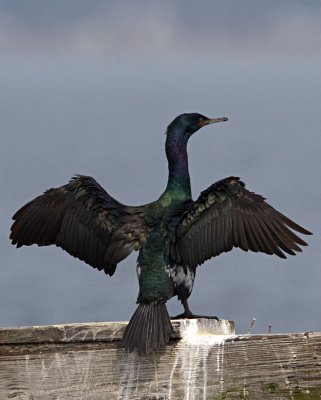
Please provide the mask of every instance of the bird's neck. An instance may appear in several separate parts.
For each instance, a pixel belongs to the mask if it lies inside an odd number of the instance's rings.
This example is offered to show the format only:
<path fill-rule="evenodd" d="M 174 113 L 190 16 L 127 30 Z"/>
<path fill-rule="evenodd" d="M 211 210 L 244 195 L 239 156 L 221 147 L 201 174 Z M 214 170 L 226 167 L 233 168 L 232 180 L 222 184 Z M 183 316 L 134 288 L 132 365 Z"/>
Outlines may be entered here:
<path fill-rule="evenodd" d="M 191 199 L 191 191 L 190 178 L 188 168 L 188 164 L 187 143 L 185 140 L 178 138 L 171 138 L 170 141 L 167 137 L 166 144 L 166 155 L 168 160 L 168 164 L 169 172 L 168 181 L 165 193 L 171 197 L 180 200 L 187 200 Z"/>

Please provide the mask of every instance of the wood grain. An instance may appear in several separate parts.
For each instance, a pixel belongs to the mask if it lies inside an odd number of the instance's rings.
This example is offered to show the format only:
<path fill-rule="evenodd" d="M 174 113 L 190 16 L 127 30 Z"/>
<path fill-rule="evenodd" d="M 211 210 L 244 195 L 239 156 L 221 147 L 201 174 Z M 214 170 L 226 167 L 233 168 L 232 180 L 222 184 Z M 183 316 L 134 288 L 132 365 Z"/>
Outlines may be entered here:
<path fill-rule="evenodd" d="M 128 354 L 122 347 L 120 339 L 121 331 L 126 324 L 94 323 L 92 324 L 71 324 L 60 334 L 58 327 L 42 327 L 42 338 L 46 336 L 46 340 L 33 343 L 32 328 L 24 328 L 28 334 L 23 340 L 21 327 L 15 335 L 14 328 L 1 330 L 0 361 L 0 399 L 42 399 L 46 400 L 77 399 L 179 400 L 216 399 L 321 399 L 321 333 L 237 336 L 233 335 L 208 335 L 202 331 L 202 341 L 182 334 L 183 339 L 173 339 L 164 350 L 156 354 L 139 356 L 135 353 Z M 109 335 L 99 332 L 108 325 L 110 330 Z M 80 325 L 86 325 L 85 335 L 80 335 Z M 41 327 L 35 327 L 36 336 L 41 331 Z M 176 329 L 181 325 L 177 321 Z"/>
<path fill-rule="evenodd" d="M 121 340 L 127 322 L 118 321 L 120 322 L 102 322 L 80 323 L 53 325 L 13 327 L 7 328 L 0 328 L 0 344 L 42 343 L 79 342 L 112 341 L 117 340 Z M 210 329 L 212 334 L 229 334 L 235 332 L 234 322 L 225 320 L 210 320 L 200 319 L 196 321 L 199 328 Z M 180 330 L 181 324 L 181 320 L 172 320 L 174 331 L 173 338 L 181 338 Z"/>

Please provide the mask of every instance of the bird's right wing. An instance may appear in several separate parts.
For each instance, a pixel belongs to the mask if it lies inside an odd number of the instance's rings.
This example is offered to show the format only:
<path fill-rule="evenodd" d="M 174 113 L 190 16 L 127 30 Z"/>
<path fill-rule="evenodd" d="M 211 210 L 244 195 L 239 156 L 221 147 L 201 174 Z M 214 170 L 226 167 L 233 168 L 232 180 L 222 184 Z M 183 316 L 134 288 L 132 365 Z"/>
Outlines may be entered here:
<path fill-rule="evenodd" d="M 148 229 L 144 221 L 144 207 L 131 207 L 123 205 L 110 196 L 93 178 L 79 175 L 71 179 L 69 183 L 59 188 L 49 189 L 42 195 L 29 202 L 16 212 L 13 217 L 15 221 L 11 228 L 11 235 L 12 243 L 18 246 L 35 244 L 42 246 L 54 244 L 65 250 L 73 256 L 110 275 L 114 273 L 118 262 L 124 259 L 134 250 L 138 250 L 146 239 Z"/>
<path fill-rule="evenodd" d="M 268 254 L 274 254 L 282 258 L 286 258 L 284 252 L 293 255 L 301 250 L 300 246 L 306 246 L 306 242 L 296 235 L 292 230 L 305 234 L 312 234 L 270 206 L 262 196 L 249 191 L 245 187 L 244 183 L 234 176 L 217 182 L 201 193 L 198 199 L 190 204 L 189 209 L 181 213 L 181 216 L 177 218 L 170 228 L 168 253 L 172 261 L 184 266 L 185 265 L 194 268 L 210 258 L 229 251 L 234 247 L 238 247 L 246 251 L 262 252 Z"/>

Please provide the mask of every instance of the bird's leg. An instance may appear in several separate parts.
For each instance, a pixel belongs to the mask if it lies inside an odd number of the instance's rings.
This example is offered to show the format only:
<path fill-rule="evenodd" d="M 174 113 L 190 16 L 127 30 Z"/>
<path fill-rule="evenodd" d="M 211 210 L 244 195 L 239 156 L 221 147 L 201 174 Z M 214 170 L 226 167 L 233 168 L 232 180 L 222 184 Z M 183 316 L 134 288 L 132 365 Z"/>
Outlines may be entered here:
<path fill-rule="evenodd" d="M 199 318 L 214 319 L 218 320 L 218 317 L 214 316 L 196 315 L 192 313 L 189 307 L 187 300 L 181 300 L 181 302 L 184 308 L 184 313 L 178 315 L 174 317 L 171 317 L 171 319 L 194 319 Z"/>

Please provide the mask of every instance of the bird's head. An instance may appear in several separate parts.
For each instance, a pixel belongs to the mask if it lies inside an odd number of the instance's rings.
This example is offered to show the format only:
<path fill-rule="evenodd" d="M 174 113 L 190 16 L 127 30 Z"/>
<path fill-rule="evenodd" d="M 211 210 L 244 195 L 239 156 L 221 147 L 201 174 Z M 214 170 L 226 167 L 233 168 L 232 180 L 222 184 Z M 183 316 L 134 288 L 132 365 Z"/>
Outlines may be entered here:
<path fill-rule="evenodd" d="M 187 141 L 193 134 L 201 128 L 207 125 L 219 122 L 227 121 L 229 119 L 225 117 L 215 118 L 212 119 L 198 113 L 186 113 L 178 116 L 171 122 L 167 129 L 167 135 L 177 138 L 183 138 Z"/>

